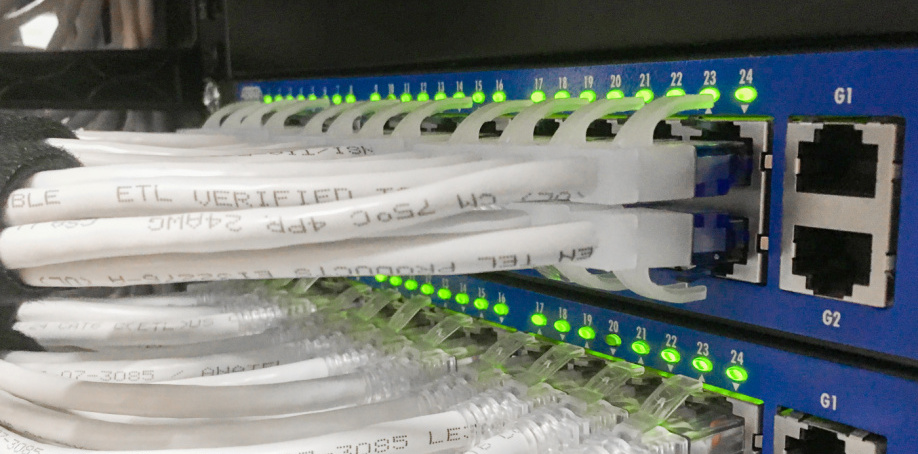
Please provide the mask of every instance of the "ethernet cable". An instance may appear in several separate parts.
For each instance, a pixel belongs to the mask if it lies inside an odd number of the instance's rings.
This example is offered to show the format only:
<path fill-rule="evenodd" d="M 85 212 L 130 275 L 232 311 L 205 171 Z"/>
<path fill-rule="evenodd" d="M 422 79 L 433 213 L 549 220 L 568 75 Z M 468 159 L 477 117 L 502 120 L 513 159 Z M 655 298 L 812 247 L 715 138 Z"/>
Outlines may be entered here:
<path fill-rule="evenodd" d="M 10 422 L 10 428 L 49 441 L 82 449 L 114 450 L 119 449 L 163 449 L 231 447 L 299 439 L 359 428 L 371 424 L 420 416 L 443 411 L 475 396 L 475 390 L 460 377 L 446 376 L 412 395 L 384 402 L 313 413 L 265 419 L 247 420 L 222 418 L 188 424 L 186 420 L 159 421 L 142 424 L 119 423 L 72 415 L 38 406 L 0 391 L 0 419 Z"/>
<path fill-rule="evenodd" d="M 229 338 L 241 335 L 261 333 L 291 317 L 298 317 L 309 313 L 305 307 L 290 307 L 286 308 L 270 307 L 255 307 L 236 312 L 208 315 L 186 319 L 161 319 L 153 321 L 126 322 L 120 321 L 60 322 L 16 322 L 12 328 L 35 339 L 45 346 L 62 346 L 90 348 L 100 345 L 138 346 L 183 344 Z"/>
<path fill-rule="evenodd" d="M 344 447 L 369 446 L 381 446 L 392 447 L 406 454 L 423 454 L 464 448 L 478 439 L 498 430 L 519 415 L 527 411 L 526 405 L 507 392 L 475 397 L 444 412 L 371 425 L 358 429 L 333 433 L 328 435 L 274 443 L 232 447 L 230 451 L 220 448 L 184 449 L 162 450 L 163 454 L 214 454 L 226 452 L 240 453 L 289 454 L 307 451 L 328 452 Z M 0 437 L 10 440 L 15 444 L 36 447 L 46 454 L 70 454 L 91 452 L 132 453 L 139 451 L 92 451 L 58 447 L 37 442 L 0 429 Z"/>
<path fill-rule="evenodd" d="M 103 413 L 156 417 L 182 418 L 260 416 L 327 410 L 333 408 L 377 402 L 404 395 L 416 386 L 446 373 L 446 371 L 421 371 L 415 365 L 392 361 L 381 365 L 377 368 L 333 377 L 263 385 L 239 386 L 219 386 L 152 384 L 137 385 L 131 384 L 76 381 L 28 370 L 0 360 L 0 389 L 16 396 L 47 407 Z"/>
<path fill-rule="evenodd" d="M 210 211 L 226 211 L 257 208 L 313 205 L 368 197 L 392 191 L 427 185 L 461 175 L 469 175 L 475 172 L 521 162 L 513 159 L 495 159 L 432 168 L 355 174 L 304 179 L 288 177 L 207 177 L 191 179 L 180 177 L 149 178 L 113 180 L 52 187 L 31 187 L 18 189 L 10 194 L 3 220 L 5 225 L 12 226 L 45 222 Z"/>

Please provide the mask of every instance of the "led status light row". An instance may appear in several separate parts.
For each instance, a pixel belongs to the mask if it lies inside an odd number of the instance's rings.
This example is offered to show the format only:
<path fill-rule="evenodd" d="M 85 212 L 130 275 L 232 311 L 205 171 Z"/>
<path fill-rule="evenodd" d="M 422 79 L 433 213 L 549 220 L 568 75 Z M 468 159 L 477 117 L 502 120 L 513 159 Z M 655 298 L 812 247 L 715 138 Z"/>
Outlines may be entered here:
<path fill-rule="evenodd" d="M 745 382 L 748 378 L 748 373 L 741 365 L 732 365 L 725 370 L 726 377 L 737 383 Z M 704 356 L 697 356 L 692 359 L 691 364 L 694 369 L 701 373 L 708 373 L 714 370 L 714 363 L 708 358 Z M 659 352 L 661 359 L 668 364 L 675 365 L 682 361 L 682 354 L 676 348 L 668 347 Z M 638 355 L 643 356 L 649 355 L 653 350 L 647 340 L 634 340 L 630 345 L 631 350 Z M 576 334 L 585 341 L 591 341 L 597 338 L 596 330 L 591 326 L 582 326 L 576 330 Z M 552 323 L 552 328 L 559 333 L 564 334 L 571 332 L 573 328 L 568 320 L 560 319 Z M 549 318 L 544 313 L 536 313 L 530 316 L 530 322 L 535 326 L 540 328 L 549 325 Z M 614 348 L 621 346 L 623 342 L 620 335 L 613 333 L 605 335 L 604 341 L 607 345 Z"/>
<path fill-rule="evenodd" d="M 473 299 L 466 293 L 462 292 L 454 294 L 451 289 L 444 287 L 436 288 L 432 283 L 420 283 L 414 279 L 405 279 L 400 276 L 375 275 L 374 279 L 380 283 L 387 283 L 394 287 L 402 287 L 409 291 L 418 291 L 422 294 L 428 296 L 435 297 L 443 301 L 455 301 L 457 304 L 465 306 L 470 304 L 479 311 L 485 311 L 490 308 L 495 314 L 502 317 L 508 315 L 510 311 L 509 305 L 501 302 L 492 306 L 490 301 L 486 298 L 480 297 Z"/>
<path fill-rule="evenodd" d="M 754 86 L 741 86 L 734 91 L 733 98 L 740 102 L 746 104 L 751 103 L 757 99 L 758 93 Z M 305 95 L 301 94 L 295 96 L 291 93 L 285 96 L 265 94 L 263 98 L 264 103 L 270 103 L 285 100 L 314 100 L 320 98 L 315 94 Z M 419 93 L 416 98 L 410 92 L 404 92 L 398 97 L 394 94 L 387 95 L 384 99 L 406 102 L 415 100 L 422 101 L 428 101 L 432 97 L 426 92 Z M 346 103 L 354 103 L 358 100 L 352 92 L 345 95 L 335 94 L 330 97 L 330 102 L 335 105 Z M 646 104 L 652 101 L 656 95 L 650 88 L 641 88 L 633 96 L 643 99 Z M 530 98 L 533 102 L 537 103 L 547 100 L 548 96 L 544 90 L 536 90 L 531 93 Z M 593 102 L 598 98 L 598 94 L 591 88 L 578 93 L 580 98 Z M 718 88 L 711 86 L 702 88 L 699 93 L 711 95 L 717 101 L 722 96 Z M 665 92 L 666 97 L 684 96 L 688 93 L 682 87 L 672 87 Z M 605 99 L 618 99 L 626 97 L 624 91 L 619 89 L 611 89 L 605 95 Z M 470 95 L 474 103 L 483 104 L 487 99 L 487 95 L 482 91 L 476 91 Z M 498 103 L 508 100 L 507 95 L 504 91 L 496 91 L 491 94 L 491 100 Z M 564 99 L 572 97 L 571 91 L 562 89 L 553 94 L 553 99 Z M 450 97 L 444 92 L 438 92 L 433 95 L 433 100 L 441 100 Z M 369 96 L 369 101 L 379 101 L 383 99 L 381 93 L 375 92 Z M 466 96 L 464 92 L 458 91 L 452 94 L 452 98 L 462 98 Z M 321 97 L 328 99 L 328 94 Z"/>
<path fill-rule="evenodd" d="M 422 294 L 444 301 L 452 301 L 463 306 L 470 305 L 479 311 L 485 311 L 490 308 L 495 314 L 502 317 L 508 315 L 510 311 L 509 306 L 502 302 L 492 305 L 488 299 L 481 297 L 473 298 L 465 292 L 455 293 L 448 287 L 442 287 L 438 288 L 429 282 L 421 283 L 414 279 L 397 276 L 380 275 L 373 277 L 377 282 L 383 284 L 388 284 L 394 287 L 401 287 L 409 291 L 418 291 Z M 727 378 L 736 383 L 741 383 L 748 380 L 748 373 L 741 365 L 733 364 L 724 371 Z M 711 372 L 715 369 L 713 361 L 705 356 L 697 356 L 691 359 L 691 366 L 697 371 L 702 374 Z M 666 347 L 658 353 L 662 360 L 668 364 L 675 365 L 682 361 L 682 353 L 674 347 Z M 642 357 L 648 355 L 652 352 L 652 348 L 646 340 L 638 339 L 629 344 L 631 351 Z M 594 327 L 585 325 L 576 329 L 577 336 L 588 342 L 597 339 L 597 333 Z M 552 329 L 561 334 L 569 334 L 574 328 L 568 320 L 560 319 L 552 322 Z M 530 316 L 530 323 L 539 328 L 546 327 L 549 323 L 549 318 L 543 313 L 535 313 Z M 615 348 L 620 347 L 623 343 L 621 336 L 615 333 L 609 333 L 603 339 L 608 346 Z"/>

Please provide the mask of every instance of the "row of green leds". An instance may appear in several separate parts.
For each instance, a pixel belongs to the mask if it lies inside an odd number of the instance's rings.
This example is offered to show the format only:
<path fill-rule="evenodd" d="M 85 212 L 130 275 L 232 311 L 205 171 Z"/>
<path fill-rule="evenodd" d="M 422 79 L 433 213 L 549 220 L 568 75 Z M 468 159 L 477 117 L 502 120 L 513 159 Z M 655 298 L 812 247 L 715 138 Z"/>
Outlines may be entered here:
<path fill-rule="evenodd" d="M 743 103 L 751 103 L 758 97 L 758 91 L 753 86 L 743 86 L 736 89 L 733 94 L 735 99 Z M 264 103 L 270 103 L 285 100 L 315 100 L 320 98 L 315 94 L 305 95 L 301 93 L 295 96 L 291 93 L 285 96 L 265 94 L 263 98 Z M 345 95 L 335 94 L 330 97 L 330 102 L 335 105 L 358 102 L 356 97 L 352 92 Z M 634 93 L 634 96 L 643 99 L 646 104 L 652 101 L 656 96 L 650 88 L 643 88 Z M 411 93 L 405 92 L 398 97 L 394 94 L 389 94 L 385 99 L 408 102 L 416 99 Z M 722 94 L 716 87 L 709 86 L 702 89 L 699 93 L 713 96 L 716 102 Z M 532 101 L 538 103 L 546 100 L 548 96 L 544 90 L 536 90 L 529 96 Z M 672 87 L 665 93 L 665 97 L 685 96 L 687 91 L 680 87 Z M 591 102 L 596 100 L 598 96 L 594 90 L 588 89 L 579 93 L 579 98 L 585 99 Z M 618 99 L 626 97 L 624 91 L 617 89 L 612 89 L 605 94 L 606 99 Z M 508 99 L 506 92 L 498 90 L 492 93 L 490 98 L 494 102 L 503 102 Z M 476 91 L 471 95 L 473 102 L 481 104 L 486 101 L 487 95 L 482 91 Z M 553 99 L 563 99 L 572 97 L 572 93 L 567 90 L 559 90 L 553 94 Z M 421 101 L 427 101 L 431 99 L 430 95 L 424 91 L 417 95 L 416 100 Z M 444 92 L 438 92 L 433 96 L 433 100 L 441 100 L 450 97 Z M 378 93 L 371 93 L 369 101 L 378 101 L 384 98 Z M 452 98 L 462 98 L 466 96 L 464 92 L 458 91 L 452 94 Z M 321 97 L 329 99 L 328 94 Z"/>
<path fill-rule="evenodd" d="M 407 290 L 412 291 L 418 290 L 422 294 L 433 297 L 434 295 L 441 300 L 446 301 L 452 300 L 461 305 L 467 305 L 471 303 L 473 307 L 480 311 L 485 311 L 490 308 L 497 316 L 505 316 L 509 313 L 510 309 L 508 305 L 502 302 L 491 306 L 491 302 L 487 298 L 480 297 L 473 299 L 466 293 L 453 293 L 448 287 L 442 287 L 438 289 L 431 283 L 420 283 L 414 279 L 405 279 L 400 276 L 375 275 L 375 280 L 380 283 L 387 283 L 395 287 L 403 287 Z"/>
<path fill-rule="evenodd" d="M 380 283 L 387 283 L 395 287 L 403 287 L 407 290 L 412 291 L 419 290 L 422 294 L 438 298 L 443 301 L 453 300 L 460 305 L 471 304 L 480 311 L 486 311 L 490 307 L 497 316 L 506 316 L 510 310 L 508 305 L 501 302 L 491 307 L 490 301 L 482 297 L 473 299 L 466 293 L 453 293 L 448 287 L 442 287 L 438 289 L 431 283 L 420 283 L 416 280 L 399 276 L 376 275 L 374 279 Z M 733 364 L 726 368 L 725 374 L 732 382 L 741 383 L 748 380 L 748 373 L 742 365 Z M 714 362 L 706 356 L 697 356 L 691 359 L 691 366 L 700 373 L 708 373 L 714 371 Z M 668 347 L 660 351 L 659 355 L 663 361 L 674 366 L 682 361 L 682 355 L 676 348 Z M 647 341 L 638 339 L 632 342 L 630 347 L 633 352 L 641 356 L 649 355 L 653 350 Z M 577 335 L 585 341 L 593 341 L 597 336 L 596 330 L 591 326 L 582 326 L 577 329 Z M 570 322 L 561 318 L 553 323 L 553 327 L 558 333 L 565 334 L 569 333 L 572 329 Z M 543 313 L 535 313 L 530 318 L 531 323 L 538 327 L 545 327 L 550 319 Z M 611 333 L 604 338 L 606 344 L 614 348 L 621 346 L 623 342 L 619 334 Z"/>

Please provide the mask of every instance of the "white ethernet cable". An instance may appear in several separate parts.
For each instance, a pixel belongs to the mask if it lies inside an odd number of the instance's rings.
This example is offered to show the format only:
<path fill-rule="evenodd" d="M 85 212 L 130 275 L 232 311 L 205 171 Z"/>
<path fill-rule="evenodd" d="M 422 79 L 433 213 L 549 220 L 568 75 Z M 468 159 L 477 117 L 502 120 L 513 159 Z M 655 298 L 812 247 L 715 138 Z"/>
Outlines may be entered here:
<path fill-rule="evenodd" d="M 157 451 L 163 454 L 221 454 L 231 452 L 235 454 L 298 454 L 309 451 L 320 453 L 362 449 L 392 449 L 404 454 L 422 454 L 465 449 L 476 441 L 489 435 L 528 410 L 526 405 L 509 393 L 502 393 L 495 397 L 478 396 L 445 412 L 371 425 L 358 429 L 332 433 L 327 435 L 281 442 L 224 448 L 176 449 Z M 34 441 L 0 428 L 0 439 L 7 439 L 9 445 L 37 448 L 44 454 L 73 454 L 84 453 L 139 454 L 141 451 L 93 451 L 59 447 Z M 15 453 L 8 447 L 0 446 L 0 454 Z"/>
<path fill-rule="evenodd" d="M 354 348 L 347 338 L 339 335 L 321 337 L 261 348 L 227 353 L 217 353 L 199 356 L 143 359 L 137 358 L 114 360 L 90 360 L 52 363 L 44 362 L 17 362 L 19 366 L 32 370 L 76 380 L 122 383 L 151 383 L 199 377 L 219 377 L 278 367 L 306 360 L 321 359 L 323 363 L 316 366 L 316 379 L 332 373 L 340 374 L 346 365 L 369 360 L 365 355 L 355 355 L 348 352 Z M 341 367 L 336 365 L 339 358 L 342 363 Z"/>
<path fill-rule="evenodd" d="M 189 423 L 185 419 L 165 420 L 143 424 L 120 423 L 93 419 L 41 407 L 0 391 L 0 419 L 16 431 L 56 443 L 83 449 L 113 450 L 118 449 L 159 449 L 232 447 L 300 439 L 353 429 L 380 422 L 410 418 L 443 411 L 474 396 L 474 389 L 463 380 L 455 376 L 447 376 L 411 395 L 389 401 L 314 413 L 263 419 L 250 419 L 246 420 L 223 418 Z"/>
<path fill-rule="evenodd" d="M 190 179 L 182 177 L 142 178 L 114 180 L 47 187 L 17 189 L 11 193 L 3 214 L 4 225 L 11 226 L 44 222 L 209 211 L 225 211 L 256 208 L 315 205 L 372 196 L 433 183 L 458 176 L 523 161 L 509 158 L 474 162 L 431 168 L 310 178 L 276 177 L 203 177 Z"/>
<path fill-rule="evenodd" d="M 164 216 L 103 219 L 82 222 L 75 228 L 65 228 L 54 222 L 11 227 L 0 232 L 0 259 L 9 270 L 100 258 L 168 253 L 194 253 L 227 251 L 239 249 L 266 249 L 347 239 L 411 226 L 486 206 L 515 201 L 537 192 L 590 191 L 596 175 L 589 160 L 559 159 L 504 166 L 409 189 L 360 199 L 303 207 L 264 208 L 213 213 L 203 212 Z"/>
<path fill-rule="evenodd" d="M 122 286 L 150 283 L 209 281 L 217 279 L 350 276 L 370 276 L 378 274 L 447 275 L 527 268 L 534 266 L 587 259 L 596 247 L 595 226 L 590 221 L 507 230 L 487 233 L 370 239 L 257 251 L 237 251 L 209 254 L 170 254 L 103 259 L 23 269 L 18 273 L 24 283 L 35 286 Z"/>
<path fill-rule="evenodd" d="M 168 319 L 132 321 L 36 322 L 16 322 L 12 328 L 34 339 L 45 347 L 78 347 L 91 349 L 98 346 L 141 346 L 176 345 L 224 339 L 263 332 L 289 318 L 298 317 L 309 313 L 308 308 L 293 306 L 285 308 L 268 306 L 255 307 L 240 311 L 185 319 Z"/>
<path fill-rule="evenodd" d="M 0 390 L 45 407 L 122 415 L 176 418 L 216 418 L 277 415 L 299 413 L 377 402 L 405 395 L 417 386 L 446 373 L 446 370 L 420 371 L 416 366 L 400 361 L 390 361 L 372 369 L 328 378 L 261 385 L 239 386 L 209 386 L 195 385 L 102 383 L 71 380 L 25 369 L 0 360 Z"/>

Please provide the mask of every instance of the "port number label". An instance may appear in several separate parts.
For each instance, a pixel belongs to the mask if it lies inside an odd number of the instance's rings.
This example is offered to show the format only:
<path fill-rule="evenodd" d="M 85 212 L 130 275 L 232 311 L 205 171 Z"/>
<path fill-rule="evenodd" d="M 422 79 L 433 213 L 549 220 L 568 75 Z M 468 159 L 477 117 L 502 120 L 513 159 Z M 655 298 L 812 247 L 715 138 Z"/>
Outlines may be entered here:
<path fill-rule="evenodd" d="M 837 87 L 834 92 L 834 99 L 835 103 L 839 105 L 852 103 L 852 94 L 853 90 L 852 87 Z"/>
<path fill-rule="evenodd" d="M 610 333 L 618 333 L 619 331 L 619 323 L 615 320 L 609 320 L 609 329 L 608 329 Z"/>
<path fill-rule="evenodd" d="M 822 407 L 833 411 L 837 411 L 837 396 L 826 393 L 822 393 L 820 397 L 820 402 Z"/>
<path fill-rule="evenodd" d="M 650 73 L 640 73 L 640 87 L 650 87 Z"/>
<path fill-rule="evenodd" d="M 646 328 L 644 327 L 640 327 L 640 326 L 636 328 L 636 339 L 646 340 Z"/>
<path fill-rule="evenodd" d="M 594 84 L 594 77 L 591 75 L 588 75 L 584 76 L 584 88 L 588 89 L 592 89 Z"/>
<path fill-rule="evenodd" d="M 837 311 L 825 310 L 822 314 L 822 323 L 827 326 L 835 328 L 840 328 L 841 313 Z"/>
<path fill-rule="evenodd" d="M 544 78 L 540 77 L 534 79 L 534 89 L 536 90 L 540 90 L 543 88 L 544 82 Z"/>
<path fill-rule="evenodd" d="M 712 70 L 707 70 L 703 72 L 704 77 L 704 81 L 703 85 L 716 85 L 717 81 L 716 77 L 717 79 L 716 71 Z"/>
<path fill-rule="evenodd" d="M 536 302 L 536 312 L 541 313 L 545 312 L 544 311 L 544 303 L 542 302 Z"/>
<path fill-rule="evenodd" d="M 709 356 L 709 344 L 704 342 L 697 342 L 696 345 L 698 347 L 697 354 L 703 356 Z"/>
<path fill-rule="evenodd" d="M 678 86 L 682 86 L 682 82 L 683 74 L 682 72 L 672 72 L 670 76 L 671 76 L 671 86 L 675 87 Z"/>
<path fill-rule="evenodd" d="M 743 352 L 734 350 L 731 350 L 731 363 L 734 364 L 738 364 L 743 365 L 744 360 L 744 356 Z"/>
<path fill-rule="evenodd" d="M 667 334 L 665 335 L 666 339 L 666 346 L 669 347 L 676 347 L 676 344 L 678 339 L 676 335 Z"/>
<path fill-rule="evenodd" d="M 592 326 L 593 322 L 593 318 L 591 314 L 585 313 L 583 315 L 583 324 L 586 326 Z"/>
<path fill-rule="evenodd" d="M 568 310 L 565 308 L 561 307 L 560 309 L 559 307 L 559 318 L 563 320 L 567 320 L 568 316 Z"/>
<path fill-rule="evenodd" d="M 558 85 L 560 89 L 567 89 L 568 87 L 568 78 L 565 76 L 559 76 L 558 81 Z"/>
<path fill-rule="evenodd" d="M 739 72 L 740 78 L 739 82 L 742 86 L 742 84 L 751 84 L 753 81 L 753 71 L 752 67 L 747 69 L 741 69 Z"/>
<path fill-rule="evenodd" d="M 622 78 L 620 74 L 614 74 L 610 76 L 610 88 L 620 88 L 622 85 Z"/>

